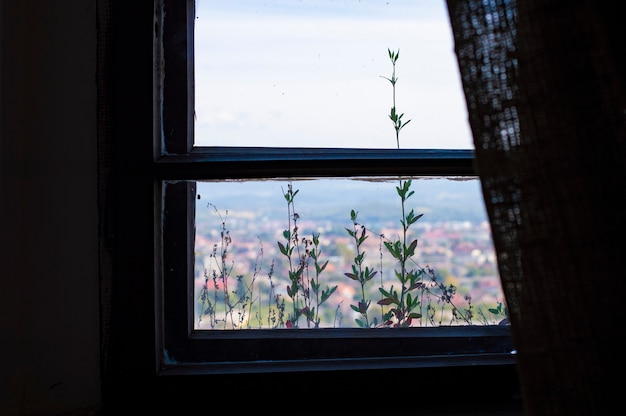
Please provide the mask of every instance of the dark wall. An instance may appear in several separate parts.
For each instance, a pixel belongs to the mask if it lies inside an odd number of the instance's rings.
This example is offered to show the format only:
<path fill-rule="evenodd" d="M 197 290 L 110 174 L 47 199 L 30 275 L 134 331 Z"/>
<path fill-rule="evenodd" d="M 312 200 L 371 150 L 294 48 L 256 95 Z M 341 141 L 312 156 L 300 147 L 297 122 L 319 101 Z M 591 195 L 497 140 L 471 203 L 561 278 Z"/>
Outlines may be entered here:
<path fill-rule="evenodd" d="M 99 296 L 97 242 L 97 113 L 96 72 L 97 0 L 0 0 L 1 79 L 0 194 L 1 247 L 0 286 L 0 350 L 2 358 L 0 377 L 0 414 L 4 416 L 40 414 L 92 414 L 100 407 Z"/>

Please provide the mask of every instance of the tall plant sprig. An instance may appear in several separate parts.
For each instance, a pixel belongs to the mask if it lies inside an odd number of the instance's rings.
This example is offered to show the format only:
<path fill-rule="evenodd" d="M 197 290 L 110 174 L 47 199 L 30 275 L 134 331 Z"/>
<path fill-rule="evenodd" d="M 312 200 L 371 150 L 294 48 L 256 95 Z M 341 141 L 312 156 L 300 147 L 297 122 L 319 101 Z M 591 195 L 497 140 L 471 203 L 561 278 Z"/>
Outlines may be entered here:
<path fill-rule="evenodd" d="M 301 289 L 304 289 L 303 280 L 303 273 L 306 264 L 301 255 L 298 223 L 299 215 L 295 210 L 295 205 L 294 200 L 299 190 L 294 191 L 291 182 L 286 192 L 282 192 L 287 203 L 288 225 L 287 229 L 283 230 L 284 244 L 279 241 L 277 242 L 281 254 L 286 257 L 288 264 L 288 270 L 289 284 L 287 287 L 287 293 L 291 300 L 292 304 L 292 313 L 288 316 L 287 327 L 298 327 L 298 320 L 302 312 L 300 294 Z"/>
<path fill-rule="evenodd" d="M 322 262 L 319 238 L 319 233 L 313 233 L 311 239 L 300 238 L 298 222 L 300 217 L 295 208 L 295 198 L 299 190 L 294 190 L 290 182 L 286 192 L 282 191 L 287 204 L 288 228 L 282 232 L 286 243 L 277 242 L 281 254 L 287 258 L 289 279 L 290 283 L 287 287 L 287 294 L 292 300 L 292 311 L 286 323 L 287 328 L 299 327 L 298 321 L 301 316 L 305 316 L 307 327 L 313 326 L 318 329 L 320 322 L 319 312 L 321 305 L 336 291 L 337 287 L 322 286 L 319 279 L 321 274 L 327 267 L 328 261 Z M 311 259 L 315 269 L 314 275 L 310 277 L 309 268 Z"/>
<path fill-rule="evenodd" d="M 413 181 L 399 179 L 399 184 L 396 188 L 397 193 L 401 200 L 402 220 L 401 218 L 402 230 L 401 241 L 385 241 L 384 244 L 389 253 L 398 261 L 400 270 L 395 270 L 395 275 L 401 286 L 399 295 L 393 286 L 388 290 L 382 287 L 378 289 L 384 297 L 377 304 L 391 306 L 385 325 L 398 326 L 410 326 L 412 320 L 422 317 L 419 309 L 421 304 L 417 296 L 412 296 L 413 291 L 419 290 L 422 277 L 423 269 L 409 270 L 407 266 L 410 259 L 414 256 L 417 245 L 417 239 L 408 243 L 408 233 L 410 226 L 419 220 L 423 214 L 416 215 L 412 208 L 407 214 L 406 209 L 407 200 L 415 193 L 410 189 Z M 400 150 L 400 131 L 412 120 L 402 121 L 404 113 L 398 113 L 396 106 L 396 86 L 398 79 L 396 75 L 396 67 L 400 50 L 394 51 L 388 48 L 388 55 L 392 65 L 392 74 L 390 78 L 381 76 L 392 84 L 392 105 L 389 116 L 394 128 L 397 147 Z"/>
<path fill-rule="evenodd" d="M 400 50 L 394 51 L 388 48 L 388 53 L 390 60 L 392 64 L 392 73 L 391 78 L 380 76 L 385 79 L 386 79 L 391 83 L 392 87 L 392 106 L 390 112 L 389 117 L 393 123 L 395 131 L 397 147 L 399 150 L 400 146 L 400 142 L 399 138 L 400 130 L 412 120 L 408 120 L 404 122 L 401 120 L 405 113 L 398 114 L 396 107 L 396 85 L 398 78 L 396 75 L 396 64 L 399 58 L 399 54 Z"/>
<path fill-rule="evenodd" d="M 320 258 L 322 253 L 319 240 L 320 234 L 318 233 L 313 233 L 311 241 L 312 245 L 309 250 L 309 256 L 313 259 L 315 268 L 315 276 L 311 281 L 311 288 L 315 297 L 316 305 L 311 312 L 310 318 L 314 323 L 314 328 L 319 328 L 320 324 L 320 316 L 319 316 L 321 305 L 325 303 L 333 293 L 337 290 L 338 286 L 329 287 L 327 284 L 323 289 L 320 280 L 320 275 L 326 268 L 329 262 L 328 260 L 322 262 Z"/>
<path fill-rule="evenodd" d="M 232 240 L 228 229 L 226 225 L 226 217 L 229 215 L 227 210 L 223 216 L 218 210 L 217 207 L 209 203 L 208 205 L 213 207 L 214 212 L 219 216 L 221 224 L 220 235 L 220 244 L 214 244 L 210 257 L 213 261 L 213 266 L 210 275 L 215 289 L 213 302 L 208 304 L 207 312 L 211 320 L 211 327 L 218 324 L 220 320 L 217 316 L 218 292 L 221 288 L 224 316 L 222 320 L 225 328 L 227 323 L 227 317 L 230 317 L 231 325 L 233 324 L 232 314 L 234 307 L 230 294 L 229 287 L 229 280 L 234 263 L 228 266 L 227 261 Z M 208 295 L 209 274 L 205 269 L 205 283 L 201 294 L 203 302 L 211 299 Z"/>
<path fill-rule="evenodd" d="M 361 291 L 361 298 L 356 305 L 350 304 L 351 309 L 359 314 L 361 318 L 356 318 L 355 321 L 359 327 L 364 328 L 377 325 L 376 317 L 370 322 L 368 311 L 370 306 L 371 300 L 366 298 L 366 292 L 365 288 L 367 283 L 374 278 L 378 272 L 364 265 L 365 256 L 366 254 L 361 247 L 368 237 L 366 228 L 357 222 L 358 213 L 351 209 L 351 218 L 353 225 L 352 229 L 346 228 L 346 230 L 353 239 L 356 247 L 356 253 L 351 266 L 352 272 L 343 274 L 349 278 L 359 283 Z"/>
<path fill-rule="evenodd" d="M 221 322 L 225 328 L 240 329 L 250 324 L 249 320 L 253 305 L 258 299 L 253 296 L 254 285 L 260 271 L 259 265 L 262 258 L 262 245 L 261 251 L 254 266 L 254 271 L 251 279 L 248 283 L 242 274 L 235 276 L 234 288 L 229 285 L 233 278 L 232 274 L 235 262 L 230 257 L 230 251 L 232 240 L 227 225 L 228 210 L 223 216 L 214 204 L 209 203 L 208 206 L 212 206 L 215 213 L 219 218 L 221 223 L 220 238 L 220 244 L 214 244 L 210 257 L 212 261 L 211 271 L 204 270 L 205 281 L 199 296 L 202 306 L 201 318 L 203 314 L 208 315 L 210 328 L 214 328 Z M 218 309 L 222 309 L 223 316 L 219 313 Z M 221 297 L 217 294 L 221 292 Z M 220 303 L 224 304 L 221 308 Z"/>

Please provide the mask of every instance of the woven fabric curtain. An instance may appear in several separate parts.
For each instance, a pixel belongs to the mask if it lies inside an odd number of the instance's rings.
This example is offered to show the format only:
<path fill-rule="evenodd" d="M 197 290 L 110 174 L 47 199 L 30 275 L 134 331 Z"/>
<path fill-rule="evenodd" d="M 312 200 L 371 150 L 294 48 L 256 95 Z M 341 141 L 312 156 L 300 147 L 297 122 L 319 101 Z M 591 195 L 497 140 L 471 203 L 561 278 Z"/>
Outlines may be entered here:
<path fill-rule="evenodd" d="M 626 268 L 626 231 L 624 201 L 626 186 L 626 102 L 624 68 L 626 25 L 611 2 L 568 0 L 447 0 L 457 56 L 475 145 L 476 165 L 490 222 L 518 360 L 517 366 L 526 413 L 546 415 L 586 415 L 609 414 L 622 405 L 619 368 L 624 352 L 621 330 L 624 311 Z"/>

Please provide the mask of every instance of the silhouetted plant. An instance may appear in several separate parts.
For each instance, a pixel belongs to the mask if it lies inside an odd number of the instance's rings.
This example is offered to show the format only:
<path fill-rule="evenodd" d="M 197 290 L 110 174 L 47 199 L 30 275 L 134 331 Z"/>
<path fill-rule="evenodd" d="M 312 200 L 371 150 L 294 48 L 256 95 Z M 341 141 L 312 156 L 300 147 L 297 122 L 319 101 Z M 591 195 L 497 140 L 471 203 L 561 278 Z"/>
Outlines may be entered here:
<path fill-rule="evenodd" d="M 388 53 L 390 60 L 392 64 L 392 74 L 390 78 L 383 76 L 380 77 L 387 79 L 391 83 L 392 87 L 392 105 L 389 116 L 390 120 L 393 121 L 396 138 L 397 148 L 400 149 L 400 142 L 399 138 L 400 130 L 410 122 L 411 120 L 404 122 L 401 120 L 405 113 L 398 114 L 396 108 L 396 84 L 398 80 L 396 76 L 396 64 L 399 58 L 399 48 L 397 52 L 390 49 L 388 49 Z"/>
<path fill-rule="evenodd" d="M 381 326 L 402 327 L 412 326 L 413 320 L 423 318 L 422 307 L 426 298 L 427 321 L 436 326 L 436 309 L 431 302 L 434 297 L 442 308 L 440 320 L 443 316 L 443 308 L 446 304 L 451 306 L 452 321 L 463 320 L 471 325 L 471 298 L 465 297 L 469 302 L 469 308 L 464 315 L 453 303 L 453 297 L 456 292 L 456 286 L 438 283 L 434 270 L 418 266 L 414 259 L 418 242 L 416 238 L 409 242 L 409 228 L 421 218 L 424 214 L 415 214 L 413 208 L 407 212 L 407 201 L 415 192 L 411 190 L 412 180 L 400 178 L 395 190 L 400 198 L 402 234 L 398 240 L 388 240 L 381 235 L 385 249 L 397 262 L 398 268 L 393 271 L 399 287 L 385 288 L 381 279 L 379 290 L 383 297 L 376 302 L 383 307 Z M 351 273 L 345 273 L 346 276 L 360 283 L 362 298 L 356 305 L 351 305 L 352 309 L 360 314 L 364 321 L 359 318 L 354 319 L 360 327 L 377 326 L 376 321 L 370 322 L 368 318 L 368 311 L 371 300 L 365 298 L 364 286 L 377 272 L 367 268 L 363 269 L 364 252 L 359 249 L 367 237 L 367 228 L 356 222 L 357 214 L 352 209 L 351 216 L 353 230 L 345 228 L 355 241 L 356 253 Z M 399 51 L 388 50 L 388 55 L 392 65 L 391 77 L 381 76 L 392 84 L 392 106 L 388 115 L 393 124 L 397 148 L 400 149 L 400 132 L 411 120 L 403 121 L 404 113 L 398 113 L 396 106 L 396 86 L 398 79 L 396 75 L 396 65 L 399 58 Z M 441 292 L 435 297 L 433 289 Z"/>
<path fill-rule="evenodd" d="M 420 303 L 417 296 L 413 297 L 414 290 L 419 288 L 423 269 L 408 269 L 408 260 L 414 256 L 417 245 L 417 239 L 407 243 L 407 233 L 411 225 L 420 219 L 424 214 L 415 215 L 414 211 L 406 212 L 406 201 L 415 193 L 411 189 L 412 180 L 400 180 L 396 190 L 401 202 L 402 217 L 401 221 L 402 229 L 402 240 L 383 242 L 389 253 L 399 262 L 400 270 L 393 270 L 401 286 L 399 294 L 392 285 L 389 291 L 379 288 L 384 298 L 377 302 L 382 305 L 391 306 L 390 314 L 385 316 L 385 325 L 404 326 L 410 326 L 412 321 L 422 316 L 419 310 Z M 396 109 L 396 84 L 398 80 L 396 76 L 396 64 L 399 58 L 399 50 L 395 52 L 388 48 L 388 54 L 393 67 L 391 78 L 385 78 L 392 84 L 392 105 L 389 116 L 395 131 L 397 148 L 400 149 L 400 141 L 399 136 L 401 129 L 411 121 L 402 122 L 403 113 L 399 114 Z"/>
<path fill-rule="evenodd" d="M 285 199 L 287 203 L 288 223 L 288 228 L 283 231 L 284 243 L 277 241 L 280 253 L 287 258 L 288 266 L 288 275 L 290 283 L 287 287 L 287 294 L 290 298 L 292 303 L 292 311 L 286 323 L 287 328 L 298 327 L 299 316 L 305 316 L 307 327 L 313 326 L 318 329 L 320 323 L 319 314 L 320 307 L 336 290 L 338 286 L 322 288 L 319 279 L 329 261 L 321 262 L 320 258 L 321 252 L 319 245 L 319 234 L 313 233 L 311 239 L 300 238 L 298 223 L 300 217 L 295 208 L 295 197 L 300 190 L 293 190 L 293 186 L 289 182 L 287 191 L 283 193 Z M 312 258 L 316 273 L 311 277 L 309 265 Z M 311 291 L 315 296 L 314 300 Z"/>
<path fill-rule="evenodd" d="M 359 327 L 366 328 L 379 324 L 375 317 L 370 323 L 368 312 L 371 303 L 371 299 L 366 299 L 366 291 L 365 287 L 367 283 L 373 279 L 378 272 L 364 265 L 365 257 L 366 253 L 360 249 L 367 238 L 367 229 L 363 226 L 357 223 L 357 219 L 358 213 L 352 209 L 351 214 L 351 218 L 353 225 L 352 229 L 346 228 L 347 233 L 354 239 L 356 253 L 351 266 L 352 271 L 345 273 L 345 276 L 359 283 L 360 287 L 361 298 L 356 305 L 350 304 L 351 309 L 359 314 L 362 318 L 355 318 L 355 321 Z"/>
<path fill-rule="evenodd" d="M 499 325 L 508 325 L 509 323 L 508 309 L 504 302 L 500 301 L 501 302 L 497 302 L 497 306 L 494 308 L 488 308 L 488 312 L 496 317 L 497 323 Z M 482 310 L 483 309 L 479 309 L 479 313 L 483 318 L 483 322 L 486 326 L 491 323 L 490 319 L 486 317 Z"/>
<path fill-rule="evenodd" d="M 235 264 L 234 259 L 230 259 L 230 249 L 232 241 L 227 225 L 228 210 L 223 216 L 214 204 L 208 203 L 221 220 L 220 242 L 214 244 L 210 256 L 211 267 L 204 270 L 204 283 L 200 291 L 199 298 L 202 310 L 199 318 L 200 322 L 203 315 L 208 316 L 210 328 L 237 329 L 250 328 L 252 324 L 250 320 L 254 305 L 259 299 L 259 295 L 254 296 L 255 282 L 260 274 L 263 255 L 262 243 L 259 242 L 260 250 L 254 265 L 252 275 L 249 279 L 242 275 L 236 275 L 233 279 L 232 274 Z M 262 325 L 263 314 L 259 307 L 255 314 L 258 326 Z M 277 312 L 270 306 L 268 320 L 276 322 Z M 272 288 L 273 263 L 268 276 Z"/>
<path fill-rule="evenodd" d="M 320 275 L 326 268 L 328 264 L 328 259 L 322 263 L 319 259 L 322 253 L 320 246 L 319 239 L 320 233 L 313 233 L 312 240 L 313 245 L 310 249 L 310 258 L 313 259 L 315 268 L 315 275 L 311 280 L 311 288 L 315 297 L 316 307 L 312 308 L 311 317 L 314 323 L 315 328 L 319 328 L 320 324 L 320 318 L 319 313 L 321 305 L 325 303 L 336 290 L 338 286 L 336 285 L 332 287 L 326 286 L 322 287 L 320 280 Z"/>

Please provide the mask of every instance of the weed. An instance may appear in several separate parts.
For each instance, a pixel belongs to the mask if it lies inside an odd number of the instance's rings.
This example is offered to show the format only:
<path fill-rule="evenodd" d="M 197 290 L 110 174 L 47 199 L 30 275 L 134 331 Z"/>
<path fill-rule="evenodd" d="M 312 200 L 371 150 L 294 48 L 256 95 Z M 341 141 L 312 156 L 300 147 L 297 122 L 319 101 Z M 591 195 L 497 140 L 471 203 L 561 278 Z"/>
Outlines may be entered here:
<path fill-rule="evenodd" d="M 328 261 L 321 262 L 321 250 L 319 242 L 319 233 L 312 233 L 311 239 L 305 238 L 300 238 L 298 223 L 300 217 L 295 208 L 295 198 L 299 190 L 293 190 L 293 186 L 289 182 L 287 191 L 282 193 L 287 203 L 288 228 L 283 231 L 284 243 L 278 241 L 277 243 L 281 254 L 286 257 L 288 264 L 288 275 L 290 283 L 287 289 L 287 294 L 291 299 L 292 311 L 287 321 L 287 328 L 298 327 L 299 316 L 305 316 L 307 327 L 319 328 L 320 322 L 319 310 L 321 305 L 336 291 L 337 286 L 331 287 L 326 286 L 322 288 L 320 281 L 320 275 L 328 265 Z M 314 268 L 314 274 L 310 270 L 310 264 L 312 260 Z"/>

